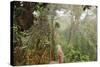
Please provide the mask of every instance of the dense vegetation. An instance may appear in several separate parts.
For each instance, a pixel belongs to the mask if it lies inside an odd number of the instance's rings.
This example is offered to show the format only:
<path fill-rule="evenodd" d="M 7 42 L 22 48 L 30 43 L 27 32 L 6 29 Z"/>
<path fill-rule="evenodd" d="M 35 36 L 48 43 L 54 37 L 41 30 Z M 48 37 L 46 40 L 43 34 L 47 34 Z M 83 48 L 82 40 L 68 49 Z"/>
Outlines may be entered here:
<path fill-rule="evenodd" d="M 91 61 L 96 61 L 97 59 L 97 18 L 96 14 L 97 8 L 98 7 L 85 5 L 73 5 L 57 4 L 41 3 L 23 2 L 14 2 L 13 11 L 13 45 L 12 43 L 13 49 L 13 58 L 14 65 L 34 64 L 46 64 L 50 63 L 51 60 L 56 61 L 58 60 L 57 51 L 57 47 L 55 47 L 59 44 L 62 48 L 62 50 L 64 54 L 64 63 L 72 62 Z"/>

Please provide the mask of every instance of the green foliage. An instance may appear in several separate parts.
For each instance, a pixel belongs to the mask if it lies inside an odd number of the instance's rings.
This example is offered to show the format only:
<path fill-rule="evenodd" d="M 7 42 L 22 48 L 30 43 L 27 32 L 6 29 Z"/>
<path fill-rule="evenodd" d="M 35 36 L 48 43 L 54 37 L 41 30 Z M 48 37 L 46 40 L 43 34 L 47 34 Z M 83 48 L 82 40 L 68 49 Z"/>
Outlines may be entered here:
<path fill-rule="evenodd" d="M 25 7 L 19 7 L 15 8 L 14 13 L 13 33 L 15 33 L 14 37 L 15 36 L 16 36 L 15 39 L 17 39 L 17 46 L 14 49 L 15 52 L 14 56 L 17 57 L 21 58 L 21 55 L 23 55 L 24 62 L 23 60 L 19 61 L 20 59 L 13 58 L 16 59 L 15 64 L 19 64 L 17 65 L 24 64 L 38 64 L 49 63 L 51 58 L 50 55 L 50 50 L 53 49 L 54 61 L 58 61 L 57 50 L 56 45 L 60 44 L 62 48 L 62 50 L 64 54 L 64 61 L 65 63 L 70 62 L 75 62 L 92 61 L 97 60 L 97 41 L 96 22 L 88 18 L 84 20 L 85 21 L 81 23 L 79 20 L 80 15 L 82 12 L 82 8 L 77 6 L 66 6 L 71 9 L 69 9 L 65 8 L 65 6 L 61 5 L 63 6 L 58 7 L 58 5 L 50 4 L 40 3 L 36 3 L 34 7 L 31 8 L 33 8 L 33 12 L 35 11 L 39 12 L 39 17 L 37 17 L 37 21 L 33 19 L 33 23 L 34 22 L 37 24 L 32 24 L 32 27 L 27 30 L 21 31 L 21 27 L 17 24 L 18 22 L 17 20 L 16 22 L 16 17 L 21 16 L 19 15 L 24 15 Z M 78 16 L 74 19 L 71 18 L 74 18 L 70 16 L 70 17 L 66 15 L 65 17 L 58 17 L 62 19 L 54 19 L 57 17 L 56 10 L 59 10 L 63 8 L 64 7 L 65 11 L 71 10 L 70 11 L 73 13 L 70 15 L 74 16 L 74 15 Z M 65 30 L 59 29 L 63 27 L 65 28 Z M 51 8 L 51 10 L 48 10 L 48 8 Z M 66 17 L 68 19 L 65 21 Z M 18 45 L 19 43 L 20 45 L 19 47 Z M 64 21 L 62 22 L 61 20 L 62 20 Z M 47 18 L 50 17 L 49 19 Z M 21 17 L 20 19 L 22 19 Z M 16 44 L 15 42 L 14 44 Z"/>
<path fill-rule="evenodd" d="M 13 24 L 13 32 L 17 33 L 16 34 L 16 36 L 21 37 L 19 38 L 27 36 L 27 33 L 23 32 L 19 30 L 20 28 L 21 27 L 15 24 Z"/>

